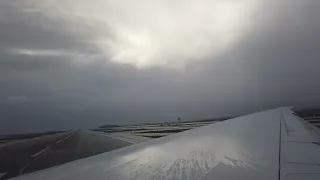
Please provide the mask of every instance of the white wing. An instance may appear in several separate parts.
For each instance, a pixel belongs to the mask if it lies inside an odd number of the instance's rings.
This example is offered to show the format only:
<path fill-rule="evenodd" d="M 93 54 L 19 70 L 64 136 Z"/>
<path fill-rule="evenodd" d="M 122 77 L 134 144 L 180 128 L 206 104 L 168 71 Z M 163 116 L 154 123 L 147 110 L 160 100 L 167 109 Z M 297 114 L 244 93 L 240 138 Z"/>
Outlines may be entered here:
<path fill-rule="evenodd" d="M 279 108 L 277 109 L 240 117 L 184 132 L 109 152 L 30 174 L 14 178 L 24 180 L 72 180 L 76 179 L 85 180 L 188 180 L 228 180 L 239 179 L 248 180 L 309 179 L 315 180 L 320 178 L 320 156 L 319 135 L 313 126 L 293 115 L 290 108 Z"/>

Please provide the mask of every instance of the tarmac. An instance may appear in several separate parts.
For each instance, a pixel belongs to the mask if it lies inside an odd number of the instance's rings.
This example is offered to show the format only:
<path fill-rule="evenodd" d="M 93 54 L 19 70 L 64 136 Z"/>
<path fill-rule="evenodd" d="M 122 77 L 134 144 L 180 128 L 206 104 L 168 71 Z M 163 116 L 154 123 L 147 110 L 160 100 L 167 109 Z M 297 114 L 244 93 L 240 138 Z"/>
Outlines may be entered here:
<path fill-rule="evenodd" d="M 10 143 L 0 146 L 0 180 L 6 179 L 28 173 L 55 166 L 68 162 L 87 157 L 121 148 L 133 144 L 132 142 L 123 140 L 122 139 L 110 137 L 100 133 L 86 130 L 79 130 L 72 132 L 65 132 L 52 135 L 48 135 L 40 137 L 22 141 L 15 143 Z"/>

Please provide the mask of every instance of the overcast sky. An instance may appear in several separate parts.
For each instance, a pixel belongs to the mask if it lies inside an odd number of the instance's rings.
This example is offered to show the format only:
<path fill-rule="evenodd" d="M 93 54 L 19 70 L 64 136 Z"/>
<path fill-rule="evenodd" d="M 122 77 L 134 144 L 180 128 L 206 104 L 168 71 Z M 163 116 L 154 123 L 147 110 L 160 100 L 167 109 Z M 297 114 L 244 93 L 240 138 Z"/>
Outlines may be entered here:
<path fill-rule="evenodd" d="M 280 106 L 304 106 L 319 105 L 320 99 L 320 10 L 320 1 L 306 0 L 175 0 L 50 0 L 43 1 L 33 0 L 15 1 L 11 0 L 1 0 L 0 8 L 0 133 L 10 133 L 93 127 L 106 124 L 133 124 L 151 122 L 175 121 L 178 117 L 187 120 L 244 114 Z"/>

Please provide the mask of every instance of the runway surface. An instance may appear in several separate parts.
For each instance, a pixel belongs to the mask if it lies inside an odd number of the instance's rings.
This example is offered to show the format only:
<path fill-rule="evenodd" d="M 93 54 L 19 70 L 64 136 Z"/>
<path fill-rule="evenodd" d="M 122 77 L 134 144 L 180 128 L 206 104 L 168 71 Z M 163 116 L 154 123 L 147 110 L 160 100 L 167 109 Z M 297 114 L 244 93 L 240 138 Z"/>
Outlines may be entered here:
<path fill-rule="evenodd" d="M 6 179 L 20 175 L 36 171 L 68 162 L 101 153 L 106 152 L 131 145 L 133 143 L 108 136 L 96 132 L 83 130 L 72 132 L 66 132 L 53 135 L 50 135 L 21 142 L 2 146 L 0 148 L 0 180 Z"/>

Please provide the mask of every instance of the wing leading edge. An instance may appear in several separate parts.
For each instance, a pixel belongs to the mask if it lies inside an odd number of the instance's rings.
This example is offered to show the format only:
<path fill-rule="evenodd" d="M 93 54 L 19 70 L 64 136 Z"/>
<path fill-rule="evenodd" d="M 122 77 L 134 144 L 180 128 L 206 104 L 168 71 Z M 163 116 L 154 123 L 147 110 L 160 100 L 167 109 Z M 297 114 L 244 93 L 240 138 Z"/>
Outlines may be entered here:
<path fill-rule="evenodd" d="M 310 137 L 315 142 L 314 138 L 320 136 L 315 132 L 305 127 L 309 124 L 305 124 L 294 116 L 289 108 L 279 108 L 233 119 L 179 133 L 165 137 L 94 156 L 37 172 L 18 177 L 15 179 L 32 180 L 41 180 L 45 179 L 64 180 L 80 179 L 103 180 L 150 180 L 193 180 L 197 179 L 206 180 L 213 179 L 220 180 L 244 179 L 249 180 L 253 179 L 266 180 L 301 178 L 301 174 L 293 174 L 302 164 L 294 164 L 288 161 L 299 161 L 291 158 L 301 158 L 302 155 L 295 151 L 287 154 L 291 147 L 288 141 L 294 141 L 298 138 L 305 141 L 310 141 Z M 319 167 L 315 167 L 313 171 L 301 170 L 303 174 L 312 177 L 312 175 L 306 173 L 310 172 L 317 176 L 316 172 L 320 172 Z M 302 158 L 300 161 L 306 163 L 310 158 L 306 160 Z"/>

